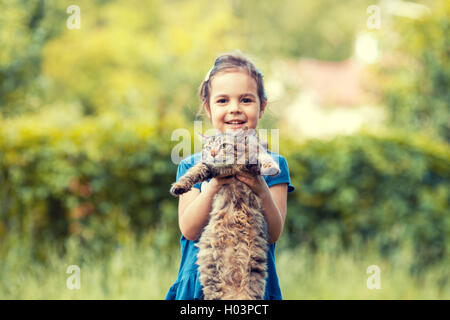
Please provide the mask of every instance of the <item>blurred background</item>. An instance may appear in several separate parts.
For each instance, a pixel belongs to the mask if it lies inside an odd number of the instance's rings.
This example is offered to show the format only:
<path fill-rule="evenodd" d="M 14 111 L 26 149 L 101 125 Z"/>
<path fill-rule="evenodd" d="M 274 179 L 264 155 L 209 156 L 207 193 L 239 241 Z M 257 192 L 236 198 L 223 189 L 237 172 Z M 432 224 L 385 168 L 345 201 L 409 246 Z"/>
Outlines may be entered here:
<path fill-rule="evenodd" d="M 170 140 L 173 130 L 184 127 L 192 133 L 200 102 L 197 96 L 198 87 L 218 54 L 240 48 L 263 71 L 269 104 L 258 128 L 280 129 L 279 152 L 287 159 L 295 192 L 288 195 L 288 210 L 284 232 L 277 244 L 277 268 L 284 299 L 449 299 L 450 212 L 449 207 L 450 180 L 449 111 L 450 1 L 353 0 L 277 1 L 237 0 L 126 0 L 28 1 L 0 0 L 0 299 L 162 299 L 176 278 L 180 259 L 177 200 L 167 192 L 175 179 L 177 164 L 171 162 L 171 150 L 179 141 Z M 66 284 L 69 265 L 80 266 L 81 287 L 71 291 Z M 370 265 L 379 266 L 381 287 L 373 290 L 367 286 Z M 202 129 L 211 127 L 206 118 Z"/>

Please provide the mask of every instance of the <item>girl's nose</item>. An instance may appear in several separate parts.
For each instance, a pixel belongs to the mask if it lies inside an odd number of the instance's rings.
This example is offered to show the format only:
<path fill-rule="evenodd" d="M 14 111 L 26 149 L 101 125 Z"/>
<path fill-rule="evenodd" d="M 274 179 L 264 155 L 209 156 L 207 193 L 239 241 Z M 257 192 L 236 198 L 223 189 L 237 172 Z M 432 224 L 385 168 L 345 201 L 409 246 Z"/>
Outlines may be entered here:
<path fill-rule="evenodd" d="M 239 102 L 235 101 L 233 101 L 230 105 L 230 112 L 239 112 L 240 110 Z"/>

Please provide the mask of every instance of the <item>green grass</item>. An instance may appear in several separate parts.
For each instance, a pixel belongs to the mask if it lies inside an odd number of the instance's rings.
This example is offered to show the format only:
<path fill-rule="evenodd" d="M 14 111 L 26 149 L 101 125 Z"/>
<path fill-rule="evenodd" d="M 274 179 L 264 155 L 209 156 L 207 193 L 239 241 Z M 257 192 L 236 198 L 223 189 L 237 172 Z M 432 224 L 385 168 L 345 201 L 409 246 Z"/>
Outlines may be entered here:
<path fill-rule="evenodd" d="M 313 255 L 302 247 L 295 250 L 282 252 L 278 255 L 277 264 L 281 287 L 285 299 L 431 299 L 450 299 L 450 289 L 448 265 L 443 262 L 419 273 L 416 277 L 411 275 L 410 270 L 413 258 L 410 250 L 404 248 L 388 259 L 382 257 L 376 251 L 366 247 L 359 250 L 341 251 L 336 252 L 325 250 Z M 380 289 L 369 289 L 367 283 L 368 278 L 373 276 L 372 270 L 367 274 L 367 268 L 372 265 L 378 266 L 380 271 Z"/>
<path fill-rule="evenodd" d="M 107 257 L 97 256 L 86 248 L 82 248 L 76 241 L 68 241 L 66 254 L 61 258 L 52 246 L 47 246 L 45 250 L 46 257 L 44 263 L 35 261 L 30 255 L 30 246 L 17 238 L 2 243 L 0 249 L 0 299 L 163 299 L 167 291 L 176 278 L 180 258 L 178 250 L 170 253 L 162 253 L 143 242 L 139 244 L 134 241 L 127 241 Z M 450 299 L 450 289 L 448 264 L 443 262 L 414 277 L 409 272 L 413 257 L 412 251 L 405 248 L 388 259 L 380 257 L 376 250 L 367 247 L 345 251 L 325 245 L 318 253 L 314 254 L 302 247 L 292 250 L 277 250 L 277 268 L 284 299 Z M 370 265 L 380 266 L 381 289 L 368 290 L 366 283 L 367 279 L 370 275 L 365 272 Z M 69 265 L 79 265 L 81 288 L 77 290 L 67 289 L 66 281 L 72 275 L 65 273 Z"/>

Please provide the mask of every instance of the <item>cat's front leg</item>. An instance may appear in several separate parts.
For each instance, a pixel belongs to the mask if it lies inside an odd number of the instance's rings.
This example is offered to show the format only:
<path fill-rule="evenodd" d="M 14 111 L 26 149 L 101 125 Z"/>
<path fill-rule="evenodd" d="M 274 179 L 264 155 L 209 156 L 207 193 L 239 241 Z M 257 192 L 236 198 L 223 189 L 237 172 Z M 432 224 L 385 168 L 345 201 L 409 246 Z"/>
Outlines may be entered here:
<path fill-rule="evenodd" d="M 190 191 L 194 184 L 208 180 L 212 175 L 211 171 L 208 166 L 202 163 L 198 163 L 198 164 L 192 167 L 180 178 L 178 182 L 174 182 L 170 190 L 170 193 L 175 196 L 178 196 L 187 192 Z"/>

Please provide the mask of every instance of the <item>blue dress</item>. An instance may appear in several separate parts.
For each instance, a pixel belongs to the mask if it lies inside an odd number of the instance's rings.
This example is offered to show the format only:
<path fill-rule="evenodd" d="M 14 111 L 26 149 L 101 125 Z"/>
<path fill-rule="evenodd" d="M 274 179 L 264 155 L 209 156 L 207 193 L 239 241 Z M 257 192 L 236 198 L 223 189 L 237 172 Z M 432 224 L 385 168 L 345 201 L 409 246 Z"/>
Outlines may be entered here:
<path fill-rule="evenodd" d="M 167 300 L 203 300 L 204 298 L 201 284 L 199 278 L 198 265 L 196 264 L 198 251 L 199 250 L 195 245 L 198 241 L 191 241 L 187 239 L 182 235 L 180 240 L 181 248 L 181 262 L 177 278 L 175 282 L 170 288 L 165 298 Z M 268 275 L 266 279 L 266 285 L 264 297 L 265 300 L 282 300 L 281 292 L 275 266 L 275 242 L 269 246 L 267 260 L 268 270 Z M 284 183 L 288 183 L 288 193 L 296 190 L 291 183 L 287 161 L 283 156 L 269 151 L 275 161 L 278 161 L 281 172 L 278 176 L 272 177 L 268 176 L 264 176 L 265 181 L 269 187 L 276 184 Z M 185 174 L 188 169 L 200 161 L 201 152 L 192 155 L 181 161 L 178 167 L 176 181 Z M 201 191 L 202 183 L 198 183 L 193 186 Z"/>

